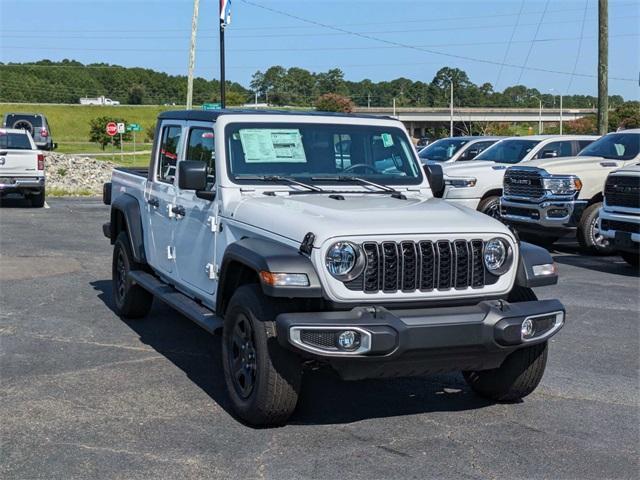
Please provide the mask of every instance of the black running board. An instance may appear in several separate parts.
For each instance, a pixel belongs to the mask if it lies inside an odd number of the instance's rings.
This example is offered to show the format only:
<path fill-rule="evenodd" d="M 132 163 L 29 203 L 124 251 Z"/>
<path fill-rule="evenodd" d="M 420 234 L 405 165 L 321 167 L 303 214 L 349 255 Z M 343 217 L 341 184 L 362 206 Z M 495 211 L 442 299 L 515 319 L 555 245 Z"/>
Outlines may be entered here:
<path fill-rule="evenodd" d="M 151 293 L 157 298 L 165 303 L 185 316 L 210 333 L 216 333 L 216 331 L 222 328 L 223 324 L 222 320 L 207 308 L 185 295 L 179 292 L 174 288 L 164 283 L 156 277 L 148 273 L 138 270 L 128 272 L 129 279 Z"/>

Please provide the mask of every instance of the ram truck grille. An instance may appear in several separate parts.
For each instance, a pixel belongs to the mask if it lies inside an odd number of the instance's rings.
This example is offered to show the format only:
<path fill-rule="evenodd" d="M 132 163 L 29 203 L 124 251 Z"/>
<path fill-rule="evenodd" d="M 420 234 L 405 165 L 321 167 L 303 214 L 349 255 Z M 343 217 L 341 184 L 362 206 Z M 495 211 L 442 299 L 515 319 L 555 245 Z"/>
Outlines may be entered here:
<path fill-rule="evenodd" d="M 640 208 L 640 177 L 636 176 L 610 175 L 606 180 L 604 193 L 607 206 L 615 207 L 636 208 Z"/>
<path fill-rule="evenodd" d="M 352 291 L 362 291 L 366 293 L 387 293 L 443 290 L 474 288 L 481 288 L 488 284 L 494 283 L 497 278 L 485 271 L 482 255 L 484 244 L 482 240 L 442 240 L 438 241 L 365 242 L 361 246 L 366 258 L 364 272 L 358 277 L 343 284 Z"/>
<path fill-rule="evenodd" d="M 640 224 L 606 219 L 601 219 L 601 226 L 603 230 L 613 230 L 626 232 L 631 233 L 636 233 L 640 234 Z"/>
<path fill-rule="evenodd" d="M 504 196 L 515 197 L 523 197 L 533 199 L 542 197 L 545 194 L 542 183 L 542 177 L 538 171 L 524 170 L 515 168 L 511 168 L 506 171 L 503 182 Z"/>

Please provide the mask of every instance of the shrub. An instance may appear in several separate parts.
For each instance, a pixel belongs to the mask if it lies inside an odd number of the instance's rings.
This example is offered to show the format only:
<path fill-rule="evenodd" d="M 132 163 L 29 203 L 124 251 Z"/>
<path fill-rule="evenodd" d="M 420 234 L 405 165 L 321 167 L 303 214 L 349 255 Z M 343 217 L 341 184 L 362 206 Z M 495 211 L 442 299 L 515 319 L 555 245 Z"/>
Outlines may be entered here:
<path fill-rule="evenodd" d="M 315 103 L 315 108 L 320 111 L 349 113 L 352 112 L 355 106 L 350 98 L 338 94 L 330 93 L 319 96 Z"/>
<path fill-rule="evenodd" d="M 103 151 L 107 145 L 112 143 L 116 146 L 120 146 L 120 133 L 112 137 L 106 134 L 106 126 L 109 122 L 122 123 L 126 123 L 124 119 L 105 116 L 102 117 L 95 118 L 90 121 L 90 128 L 89 141 L 92 142 L 97 143 L 102 147 Z M 122 134 L 122 141 L 131 141 L 131 136 L 130 132 L 126 132 Z"/>

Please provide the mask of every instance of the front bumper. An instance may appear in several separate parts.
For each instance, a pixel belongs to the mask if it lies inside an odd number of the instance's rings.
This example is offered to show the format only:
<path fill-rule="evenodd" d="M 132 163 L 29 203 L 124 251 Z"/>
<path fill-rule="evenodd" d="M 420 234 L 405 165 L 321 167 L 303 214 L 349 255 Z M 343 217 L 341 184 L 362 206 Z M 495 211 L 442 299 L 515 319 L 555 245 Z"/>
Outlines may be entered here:
<path fill-rule="evenodd" d="M 45 187 L 45 177 L 27 177 L 23 178 L 19 177 L 3 177 L 0 181 L 0 194 L 2 194 L 32 192 L 37 192 L 41 190 Z"/>
<path fill-rule="evenodd" d="M 640 246 L 640 216 L 611 212 L 604 209 L 600 209 L 598 223 L 599 232 L 605 237 L 611 240 L 615 248 L 619 250 L 637 251 Z"/>
<path fill-rule="evenodd" d="M 534 228 L 537 230 L 541 227 L 547 229 L 561 231 L 570 231 L 576 228 L 587 205 L 587 201 L 579 200 L 554 200 L 550 199 L 537 203 L 522 202 L 502 197 L 500 200 L 500 211 L 502 220 L 517 227 Z"/>
<path fill-rule="evenodd" d="M 558 299 L 515 303 L 500 301 L 484 301 L 472 306 L 405 310 L 390 310 L 380 307 L 358 307 L 348 311 L 280 314 L 276 320 L 278 339 L 282 345 L 308 357 L 328 361 L 344 378 L 351 379 L 390 376 L 407 376 L 454 370 L 479 370 L 497 368 L 510 352 L 528 345 L 545 341 L 556 333 L 564 323 L 565 309 Z M 352 351 L 345 351 L 330 342 L 331 335 L 350 329 L 359 334 L 360 341 Z M 522 324 L 528 317 L 540 328 L 532 337 L 523 339 L 521 335 Z"/>

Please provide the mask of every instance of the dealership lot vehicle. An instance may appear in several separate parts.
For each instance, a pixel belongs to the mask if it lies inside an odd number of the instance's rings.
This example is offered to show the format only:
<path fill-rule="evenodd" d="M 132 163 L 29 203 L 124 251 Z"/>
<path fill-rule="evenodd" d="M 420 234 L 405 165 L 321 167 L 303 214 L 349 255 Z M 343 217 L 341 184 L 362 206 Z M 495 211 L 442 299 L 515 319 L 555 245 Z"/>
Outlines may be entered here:
<path fill-rule="evenodd" d="M 45 186 L 44 155 L 36 147 L 30 134 L 25 130 L 0 128 L 0 199 L 7 195 L 16 193 L 24 196 L 30 200 L 32 207 L 43 207 L 45 200 Z"/>
<path fill-rule="evenodd" d="M 295 478 L 350 479 L 393 478 L 425 478 L 425 471 L 440 478 L 499 478 L 634 479 L 638 469 L 638 402 L 640 380 L 638 370 L 638 274 L 620 258 L 583 256 L 571 243 L 563 243 L 552 253 L 561 273 L 559 284 L 535 289 L 541 299 L 559 298 L 566 307 L 569 320 L 560 334 L 552 338 L 546 372 L 537 390 L 519 405 L 494 403 L 475 396 L 459 373 L 410 378 L 343 382 L 325 369 L 310 371 L 302 385 L 299 407 L 283 429 L 253 429 L 239 422 L 232 416 L 221 363 L 221 336 L 212 336 L 161 302 L 154 302 L 150 316 L 136 321 L 122 320 L 115 314 L 111 288 L 111 254 L 98 232 L 110 209 L 97 199 L 51 198 L 47 210 L 22 209 L 21 200 L 1 210 L 0 261 L 0 329 L 2 377 L 0 431 L 3 440 L 0 477 L 7 480 L 46 479 L 199 478 Z M 25 313 L 25 292 L 38 292 Z"/>
<path fill-rule="evenodd" d="M 54 150 L 57 146 L 53 141 L 51 128 L 45 115 L 36 113 L 6 113 L 3 118 L 3 127 L 24 130 L 28 132 L 32 137 L 34 142 L 38 149 L 43 150 Z"/>
<path fill-rule="evenodd" d="M 501 212 L 503 220 L 525 235 L 533 235 L 551 245 L 561 236 L 571 233 L 577 236 L 580 245 L 593 253 L 611 253 L 612 249 L 607 238 L 598 231 L 598 216 L 603 199 L 603 190 L 607 176 L 613 170 L 636 163 L 640 160 L 640 129 L 607 134 L 581 151 L 578 156 L 551 160 L 535 160 L 523 166 L 510 167 L 504 178 L 504 195 L 501 201 Z"/>
<path fill-rule="evenodd" d="M 222 361 L 232 406 L 241 419 L 258 426 L 284 423 L 296 408 L 304 365 L 329 365 L 344 379 L 396 377 L 460 370 L 473 390 L 483 397 L 501 401 L 517 401 L 533 392 L 545 371 L 548 341 L 564 324 L 564 308 L 558 300 L 538 300 L 531 288 L 557 283 L 556 267 L 546 250 L 517 241 L 509 229 L 496 220 L 431 197 L 427 181 L 403 125 L 398 120 L 348 115 L 186 111 L 161 113 L 149 173 L 116 169 L 111 184 L 105 185 L 105 203 L 111 204 L 111 219 L 103 228 L 113 247 L 113 288 L 116 311 L 127 319 L 147 316 L 155 295 L 212 333 L 222 328 Z M 338 162 L 336 144 L 348 142 L 348 161 Z M 366 217 L 375 210 L 375 223 Z"/>
<path fill-rule="evenodd" d="M 606 179 L 604 190 L 604 201 L 599 213 L 599 222 L 598 229 L 601 235 L 608 239 L 612 246 L 626 262 L 636 267 L 640 266 L 640 165 L 636 164 L 611 172 Z"/>
<path fill-rule="evenodd" d="M 501 137 L 479 136 L 462 136 L 446 138 L 435 141 L 419 152 L 419 157 L 423 163 L 431 161 L 443 164 L 450 164 L 459 161 L 468 161 L 472 160 L 479 154 L 498 141 Z"/>
<path fill-rule="evenodd" d="M 557 158 L 574 155 L 599 137 L 593 136 L 574 136 L 536 135 L 534 136 L 510 137 L 499 141 L 478 155 L 473 161 L 448 165 L 443 166 L 446 187 L 443 194 L 443 198 L 461 205 L 469 207 L 498 218 L 499 214 L 499 200 L 502 193 L 504 172 L 509 166 L 517 164 L 524 164 L 537 159 L 548 159 L 552 163 Z"/>

